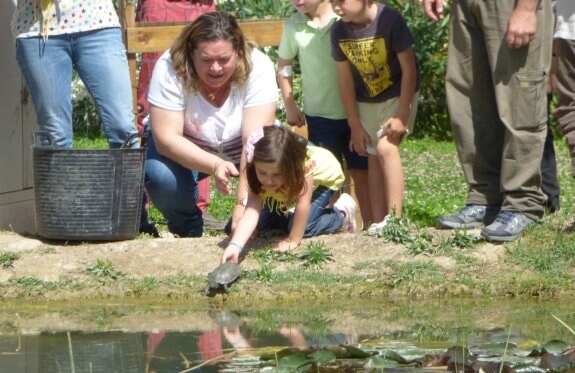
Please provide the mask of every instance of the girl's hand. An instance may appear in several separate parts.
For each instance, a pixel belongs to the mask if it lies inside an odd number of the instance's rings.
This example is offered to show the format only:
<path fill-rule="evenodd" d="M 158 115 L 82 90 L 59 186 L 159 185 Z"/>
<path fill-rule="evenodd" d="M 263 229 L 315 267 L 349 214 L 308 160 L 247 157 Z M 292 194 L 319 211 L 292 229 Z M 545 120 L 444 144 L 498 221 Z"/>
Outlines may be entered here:
<path fill-rule="evenodd" d="M 239 261 L 240 249 L 237 247 L 232 245 L 228 245 L 224 251 L 221 258 L 221 262 L 222 264 L 228 262 L 238 263 Z"/>
<path fill-rule="evenodd" d="M 356 151 L 359 155 L 366 156 L 367 154 L 366 148 L 371 145 L 371 140 L 369 136 L 362 126 L 358 128 L 352 128 L 351 133 L 350 147 L 350 151 Z"/>
<path fill-rule="evenodd" d="M 384 123 L 383 128 L 385 128 L 385 134 L 392 143 L 399 143 L 405 134 L 408 133 L 406 126 L 402 120 L 396 117 L 391 117 Z"/>
<path fill-rule="evenodd" d="M 217 190 L 224 195 L 229 195 L 231 192 L 230 177 L 235 177 L 239 176 L 239 173 L 235 166 L 232 162 L 221 160 L 214 162 L 213 173 Z"/>
<path fill-rule="evenodd" d="M 286 119 L 288 124 L 292 126 L 294 126 L 301 127 L 305 125 L 305 117 L 303 113 L 299 107 L 295 105 L 287 105 L 287 103 L 285 107 L 286 109 Z"/>
<path fill-rule="evenodd" d="M 300 245 L 301 241 L 294 241 L 289 238 L 287 238 L 278 242 L 274 248 L 274 250 L 281 252 L 289 252 L 296 249 Z"/>

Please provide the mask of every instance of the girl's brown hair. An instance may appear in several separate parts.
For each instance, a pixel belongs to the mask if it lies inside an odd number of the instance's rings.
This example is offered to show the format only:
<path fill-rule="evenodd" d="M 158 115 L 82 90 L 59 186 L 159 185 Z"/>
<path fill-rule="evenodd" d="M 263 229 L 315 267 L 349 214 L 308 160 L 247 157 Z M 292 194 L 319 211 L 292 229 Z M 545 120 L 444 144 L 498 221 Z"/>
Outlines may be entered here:
<path fill-rule="evenodd" d="M 252 43 L 247 42 L 235 18 L 231 15 L 225 12 L 217 11 L 203 14 L 183 29 L 171 47 L 170 52 L 173 65 L 176 75 L 180 80 L 185 90 L 194 91 L 199 91 L 199 78 L 195 69 L 192 58 L 193 53 L 198 47 L 200 43 L 207 42 L 213 42 L 222 40 L 231 42 L 234 50 L 237 54 L 237 60 L 235 70 L 231 78 L 231 83 L 236 86 L 241 85 L 246 81 L 252 69 L 251 52 L 254 47 Z"/>
<path fill-rule="evenodd" d="M 248 185 L 255 194 L 260 194 L 263 189 L 262 185 L 257 178 L 254 162 L 277 163 L 286 181 L 282 187 L 282 193 L 285 197 L 285 206 L 289 206 L 296 201 L 299 196 L 305 192 L 306 184 L 304 167 L 307 155 L 307 141 L 302 137 L 281 126 L 272 125 L 263 127 L 264 135 L 254 146 L 254 154 L 252 162 L 248 163 L 246 168 Z"/>

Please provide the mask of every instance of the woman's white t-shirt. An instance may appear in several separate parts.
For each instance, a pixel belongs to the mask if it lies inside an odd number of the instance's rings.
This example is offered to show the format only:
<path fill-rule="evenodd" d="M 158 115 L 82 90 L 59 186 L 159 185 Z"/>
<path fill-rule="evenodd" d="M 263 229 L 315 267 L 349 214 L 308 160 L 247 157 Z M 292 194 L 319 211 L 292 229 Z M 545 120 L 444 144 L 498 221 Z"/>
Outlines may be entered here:
<path fill-rule="evenodd" d="M 575 0 L 558 0 L 555 2 L 556 22 L 556 28 L 554 36 L 556 38 L 564 39 L 569 40 L 575 40 Z"/>
<path fill-rule="evenodd" d="M 190 92 L 184 91 L 181 84 L 174 71 L 169 51 L 165 52 L 156 64 L 150 84 L 148 99 L 150 104 L 164 109 L 176 111 L 185 111 L 184 128 L 184 136 L 199 146 L 206 150 L 227 158 L 238 165 L 242 149 L 241 133 L 243 114 L 243 109 L 262 105 L 277 102 L 279 95 L 274 66 L 270 59 L 259 50 L 254 49 L 252 53 L 252 70 L 245 84 L 241 86 L 233 86 L 227 99 L 221 107 L 212 106 L 199 92 Z"/>

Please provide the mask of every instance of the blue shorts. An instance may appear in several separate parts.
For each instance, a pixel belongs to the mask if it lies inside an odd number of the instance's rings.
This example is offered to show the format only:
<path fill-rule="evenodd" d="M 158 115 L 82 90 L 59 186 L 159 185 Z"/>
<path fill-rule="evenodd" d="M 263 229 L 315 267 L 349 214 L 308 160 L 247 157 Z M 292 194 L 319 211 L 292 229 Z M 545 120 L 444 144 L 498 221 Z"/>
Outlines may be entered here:
<path fill-rule="evenodd" d="M 368 166 L 368 157 L 360 156 L 358 153 L 350 151 L 349 146 L 351 136 L 351 132 L 348 123 L 346 119 L 338 120 L 330 119 L 322 117 L 314 117 L 305 115 L 308 128 L 308 140 L 315 145 L 330 150 L 336 157 L 343 168 L 343 159 L 345 159 L 348 169 L 363 169 L 367 170 Z"/>

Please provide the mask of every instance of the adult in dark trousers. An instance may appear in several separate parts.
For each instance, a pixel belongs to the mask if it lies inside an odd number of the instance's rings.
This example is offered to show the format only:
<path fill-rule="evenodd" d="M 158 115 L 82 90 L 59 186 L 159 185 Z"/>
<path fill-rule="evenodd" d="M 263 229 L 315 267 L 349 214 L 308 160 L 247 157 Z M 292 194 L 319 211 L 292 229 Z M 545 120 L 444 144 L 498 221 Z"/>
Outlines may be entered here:
<path fill-rule="evenodd" d="M 549 213 L 554 213 L 560 209 L 560 185 L 558 180 L 557 171 L 556 154 L 554 144 L 554 138 L 551 127 L 550 107 L 552 96 L 549 92 L 547 96 L 548 102 L 548 131 L 545 141 L 543 155 L 541 163 L 541 174 L 542 178 L 541 187 L 543 192 L 546 197 L 545 207 Z"/>
<path fill-rule="evenodd" d="M 460 229 L 484 226 L 480 235 L 489 241 L 510 241 L 519 238 L 527 226 L 543 217 L 545 197 L 541 189 L 541 162 L 547 129 L 546 85 L 550 66 L 553 18 L 550 0 L 524 0 L 510 1 L 488 0 L 453 0 L 451 9 L 450 32 L 446 88 L 450 116 L 459 158 L 469 187 L 466 205 L 461 211 L 438 218 L 438 226 L 442 228 Z M 422 0 L 427 17 L 437 21 L 443 16 L 444 0 Z"/>
<path fill-rule="evenodd" d="M 575 177 L 575 1 L 571 0 L 556 0 L 556 28 L 554 36 L 556 67 L 556 79 L 554 83 L 558 98 L 558 104 L 554 114 L 557 119 L 561 129 L 564 133 L 571 157 L 572 165 L 572 173 Z"/>

